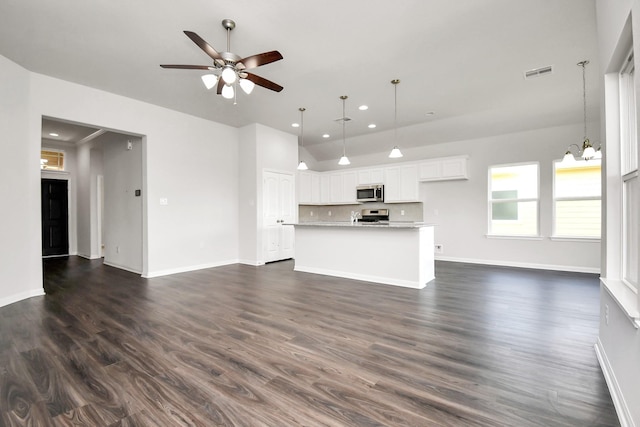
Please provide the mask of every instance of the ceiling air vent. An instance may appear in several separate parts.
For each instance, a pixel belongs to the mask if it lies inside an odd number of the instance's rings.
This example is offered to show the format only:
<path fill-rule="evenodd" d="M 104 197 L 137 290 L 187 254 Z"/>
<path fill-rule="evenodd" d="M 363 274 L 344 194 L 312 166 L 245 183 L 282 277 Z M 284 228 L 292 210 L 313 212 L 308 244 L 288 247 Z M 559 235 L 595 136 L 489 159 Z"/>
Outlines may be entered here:
<path fill-rule="evenodd" d="M 547 67 L 543 67 L 526 71 L 524 73 L 525 79 L 530 79 L 552 74 L 553 70 L 553 66 L 545 66 Z"/>

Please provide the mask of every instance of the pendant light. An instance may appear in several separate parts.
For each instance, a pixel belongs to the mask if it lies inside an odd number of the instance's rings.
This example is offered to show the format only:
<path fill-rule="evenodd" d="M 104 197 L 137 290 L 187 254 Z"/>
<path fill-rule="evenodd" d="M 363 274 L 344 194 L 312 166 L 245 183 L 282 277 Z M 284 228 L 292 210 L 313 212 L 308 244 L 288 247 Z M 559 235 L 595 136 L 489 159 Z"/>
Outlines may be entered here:
<path fill-rule="evenodd" d="M 304 148 L 304 127 L 303 114 L 306 109 L 302 107 L 300 108 L 299 108 L 301 120 L 300 118 L 301 125 L 300 123 L 300 132 L 301 148 Z M 303 160 L 300 160 L 299 164 L 297 168 L 299 170 L 307 170 L 308 168 L 306 164 Z"/>
<path fill-rule="evenodd" d="M 345 107 L 345 103 L 348 96 L 344 95 L 339 97 L 342 101 L 343 105 L 342 125 L 343 147 L 343 154 L 338 163 L 338 164 L 342 166 L 351 164 L 350 163 L 350 162 L 346 155 L 346 147 L 345 126 L 346 120 Z"/>
<path fill-rule="evenodd" d="M 601 150 L 600 146 L 597 151 L 596 151 L 590 142 L 587 136 L 587 114 L 586 91 L 586 65 L 590 63 L 587 59 L 576 64 L 582 67 L 583 93 L 583 111 L 584 133 L 582 147 L 576 144 L 570 144 L 567 149 L 562 161 L 563 164 L 569 164 L 576 161 L 575 157 L 572 151 L 572 147 L 577 147 L 577 155 L 581 157 L 585 160 L 598 159 L 602 158 Z"/>
<path fill-rule="evenodd" d="M 399 158 L 403 157 L 403 155 L 398 147 L 397 142 L 398 141 L 397 134 L 397 86 L 400 82 L 400 79 L 395 79 L 390 82 L 394 85 L 394 138 L 395 146 L 391 151 L 388 157 L 391 158 Z"/>

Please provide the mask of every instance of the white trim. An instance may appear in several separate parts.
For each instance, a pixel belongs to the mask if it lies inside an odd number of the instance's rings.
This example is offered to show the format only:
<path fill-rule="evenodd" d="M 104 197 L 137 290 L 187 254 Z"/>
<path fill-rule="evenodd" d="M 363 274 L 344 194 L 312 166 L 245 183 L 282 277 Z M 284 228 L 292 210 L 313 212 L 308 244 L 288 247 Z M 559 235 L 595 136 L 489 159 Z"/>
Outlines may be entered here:
<path fill-rule="evenodd" d="M 388 285 L 417 289 L 421 289 L 425 287 L 427 283 L 433 280 L 433 277 L 429 278 L 428 282 L 424 283 L 420 283 L 416 281 L 401 280 L 392 278 L 365 275 L 349 272 L 339 271 L 327 269 L 312 267 L 299 266 L 296 264 L 294 271 L 325 275 L 344 278 L 348 279 L 364 281 Z"/>
<path fill-rule="evenodd" d="M 45 295 L 44 288 L 38 288 L 40 289 L 28 291 L 15 294 L 0 299 L 0 307 L 3 307 L 32 297 L 41 296 Z"/>
<path fill-rule="evenodd" d="M 571 242 L 590 243 L 601 243 L 601 239 L 599 238 L 587 237 L 581 237 L 573 236 L 575 237 L 561 236 L 552 236 L 548 238 L 553 241 Z"/>
<path fill-rule="evenodd" d="M 598 362 L 602 371 L 612 399 L 621 427 L 635 427 L 629 408 L 624 399 L 624 396 L 620 388 L 614 372 L 599 337 L 594 347 Z"/>
<path fill-rule="evenodd" d="M 260 262 L 256 260 L 247 260 L 241 259 L 237 261 L 239 262 L 237 263 L 241 264 L 253 266 L 258 266 L 265 265 L 264 262 Z"/>
<path fill-rule="evenodd" d="M 604 288 L 618 305 L 632 323 L 636 329 L 640 329 L 640 311 L 638 308 L 638 295 L 631 287 L 622 281 L 604 278 L 601 277 L 600 280 Z"/>
<path fill-rule="evenodd" d="M 477 264 L 501 266 L 534 269 L 558 271 L 575 272 L 581 273 L 600 274 L 600 268 L 562 265 L 540 264 L 520 262 L 475 259 L 451 257 L 436 256 L 434 260 L 438 261 L 455 262 Z"/>
<path fill-rule="evenodd" d="M 490 234 L 486 234 L 485 237 L 491 239 L 495 239 L 528 240 L 543 240 L 545 236 L 535 236 L 513 235 L 504 235 Z"/>
<path fill-rule="evenodd" d="M 223 266 L 240 263 L 237 259 L 233 259 L 235 260 L 230 260 L 204 264 L 190 266 L 177 268 L 173 269 L 168 269 L 151 272 L 147 272 L 146 274 L 142 274 L 142 278 L 151 278 L 169 275 L 187 272 L 198 270 Z"/>
<path fill-rule="evenodd" d="M 104 261 L 103 260 L 103 265 L 105 265 L 127 271 L 133 273 L 140 274 L 141 276 L 142 272 L 143 271 L 139 270 L 135 270 L 125 266 L 115 263 Z"/>

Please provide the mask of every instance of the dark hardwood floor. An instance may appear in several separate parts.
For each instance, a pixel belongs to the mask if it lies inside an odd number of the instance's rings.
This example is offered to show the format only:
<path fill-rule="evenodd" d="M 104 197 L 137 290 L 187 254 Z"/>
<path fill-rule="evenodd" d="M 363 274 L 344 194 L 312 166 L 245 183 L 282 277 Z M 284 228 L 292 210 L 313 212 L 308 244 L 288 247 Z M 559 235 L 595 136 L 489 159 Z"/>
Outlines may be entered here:
<path fill-rule="evenodd" d="M 46 295 L 0 308 L 0 425 L 11 426 L 519 426 L 619 426 L 616 415 L 593 349 L 597 337 L 599 290 L 597 276 L 437 262 L 435 279 L 423 291 L 294 272 L 292 261 L 257 267 L 234 265 L 145 280 L 134 274 L 75 257 L 45 260 Z"/>

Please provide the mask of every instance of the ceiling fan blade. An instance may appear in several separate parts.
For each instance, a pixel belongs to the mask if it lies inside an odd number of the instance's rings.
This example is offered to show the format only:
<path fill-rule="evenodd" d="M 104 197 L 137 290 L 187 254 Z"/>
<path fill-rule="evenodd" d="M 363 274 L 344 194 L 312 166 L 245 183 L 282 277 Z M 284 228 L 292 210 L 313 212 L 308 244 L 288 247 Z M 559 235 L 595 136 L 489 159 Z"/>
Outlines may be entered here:
<path fill-rule="evenodd" d="M 219 77 L 216 91 L 218 95 L 221 95 L 223 87 L 224 87 L 225 83 L 223 79 Z"/>
<path fill-rule="evenodd" d="M 162 64 L 160 65 L 162 68 L 175 69 L 186 69 L 207 70 L 213 70 L 216 68 L 211 66 L 197 65 L 186 65 Z"/>
<path fill-rule="evenodd" d="M 256 84 L 265 88 L 278 92 L 282 91 L 283 87 L 275 83 L 257 75 L 250 73 L 245 73 L 247 74 L 246 78 Z"/>
<path fill-rule="evenodd" d="M 221 55 L 203 39 L 198 35 L 194 32 L 185 30 L 184 33 L 199 47 L 213 59 L 218 61 L 222 61 L 222 64 L 224 64 L 224 61 Z"/>
<path fill-rule="evenodd" d="M 266 52 L 259 54 L 253 55 L 242 59 L 237 62 L 244 65 L 244 69 L 250 69 L 255 68 L 259 66 L 264 65 L 283 59 L 283 57 L 278 51 L 274 50 L 275 51 Z"/>

